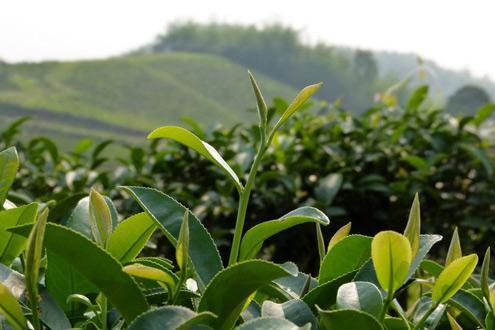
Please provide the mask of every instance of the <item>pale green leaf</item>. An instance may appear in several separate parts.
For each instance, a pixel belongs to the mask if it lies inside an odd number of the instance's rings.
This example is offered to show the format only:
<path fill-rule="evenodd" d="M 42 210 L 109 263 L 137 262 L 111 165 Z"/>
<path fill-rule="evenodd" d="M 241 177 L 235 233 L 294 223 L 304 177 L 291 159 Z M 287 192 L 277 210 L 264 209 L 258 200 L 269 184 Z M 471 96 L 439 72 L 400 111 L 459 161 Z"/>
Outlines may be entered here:
<path fill-rule="evenodd" d="M 442 272 L 439 276 L 432 290 L 432 299 L 438 304 L 446 303 L 464 284 L 469 278 L 477 265 L 478 259 L 478 255 L 472 254 L 467 256 L 459 258 L 451 262 Z"/>
<path fill-rule="evenodd" d="M 239 260 L 246 260 L 254 257 L 261 247 L 264 241 L 270 237 L 282 231 L 297 225 L 310 222 L 318 223 L 324 225 L 328 225 L 330 221 L 324 213 L 313 207 L 301 207 L 288 213 L 276 220 L 265 221 L 255 226 L 246 232 L 241 242 Z"/>
<path fill-rule="evenodd" d="M 165 284 L 166 288 L 173 291 L 177 285 L 178 279 L 172 272 L 157 268 L 148 266 L 142 264 L 136 263 L 128 265 L 123 268 L 124 272 L 136 277 L 142 278 L 159 282 Z"/>
<path fill-rule="evenodd" d="M 257 103 L 257 107 L 260 123 L 260 129 L 262 130 L 263 134 L 265 134 L 267 125 L 267 117 L 268 109 L 265 101 L 257 83 L 254 77 L 250 71 L 248 71 L 248 73 L 250 80 L 256 99 Z"/>
<path fill-rule="evenodd" d="M 27 323 L 19 303 L 15 297 L 5 285 L 0 282 L 0 314 L 4 316 L 12 327 L 17 330 L 23 330 L 28 328 Z"/>
<path fill-rule="evenodd" d="M 187 210 L 184 214 L 177 242 L 176 249 L 176 260 L 180 270 L 184 272 L 186 268 L 188 260 L 189 250 L 189 213 Z"/>
<path fill-rule="evenodd" d="M 405 281 L 407 279 L 412 260 L 412 256 L 411 245 L 406 237 L 394 231 L 384 231 L 377 234 L 372 241 L 372 258 L 373 264 L 378 281 L 383 289 L 389 293 L 395 292 Z"/>
<path fill-rule="evenodd" d="M 96 242 L 101 246 L 106 247 L 112 233 L 112 218 L 110 210 L 103 196 L 96 191 L 95 189 L 91 189 L 89 197 L 89 207 L 91 230 Z"/>
<path fill-rule="evenodd" d="M 19 160 L 16 149 L 15 147 L 12 147 L 0 152 L 0 209 L 2 208 L 7 197 L 7 193 L 15 178 L 15 176 L 19 167 Z"/>
<path fill-rule="evenodd" d="M 418 194 L 416 193 L 411 207 L 407 224 L 404 232 L 404 236 L 409 240 L 411 246 L 412 252 L 412 256 L 414 257 L 418 251 L 420 244 L 420 231 L 421 225 L 420 210 L 420 206 Z"/>
<path fill-rule="evenodd" d="M 462 251 L 457 227 L 456 227 L 453 234 L 446 257 L 445 266 L 447 266 L 455 260 L 462 257 Z"/>
<path fill-rule="evenodd" d="M 243 187 L 238 177 L 232 169 L 212 146 L 198 138 L 196 135 L 184 128 L 176 126 L 164 126 L 156 129 L 148 135 L 148 139 L 166 138 L 174 140 L 194 150 L 221 168 L 229 177 L 234 183 L 239 191 L 242 191 Z"/>
<path fill-rule="evenodd" d="M 322 83 L 311 85 L 306 87 L 302 90 L 299 93 L 294 99 L 282 115 L 278 122 L 276 124 L 273 129 L 273 133 L 286 122 L 305 102 L 321 87 Z"/>
<path fill-rule="evenodd" d="M 337 230 L 328 243 L 327 252 L 331 250 L 335 245 L 343 239 L 348 236 L 351 230 L 352 224 L 353 223 L 349 222 L 348 223 Z"/>

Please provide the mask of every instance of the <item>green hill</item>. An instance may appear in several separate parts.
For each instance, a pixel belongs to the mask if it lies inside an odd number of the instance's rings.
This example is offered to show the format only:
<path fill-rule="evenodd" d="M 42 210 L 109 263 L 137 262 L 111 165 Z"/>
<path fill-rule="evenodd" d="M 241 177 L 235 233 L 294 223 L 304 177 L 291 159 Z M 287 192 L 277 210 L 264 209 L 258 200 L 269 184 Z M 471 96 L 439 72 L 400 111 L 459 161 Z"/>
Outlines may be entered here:
<path fill-rule="evenodd" d="M 30 115 L 35 118 L 31 122 L 32 134 L 39 133 L 77 138 L 89 135 L 102 138 L 120 135 L 143 136 L 144 132 L 159 125 L 180 123 L 180 117 L 185 115 L 207 124 L 218 122 L 229 124 L 243 120 L 256 121 L 256 113 L 243 110 L 254 107 L 255 103 L 247 77 L 246 69 L 223 58 L 209 55 L 186 53 L 168 53 L 114 58 L 105 60 L 66 62 L 48 62 L 33 64 L 0 64 L 0 121 L 22 115 Z M 268 99 L 278 96 L 289 97 L 296 95 L 295 89 L 260 74 L 256 75 Z"/>

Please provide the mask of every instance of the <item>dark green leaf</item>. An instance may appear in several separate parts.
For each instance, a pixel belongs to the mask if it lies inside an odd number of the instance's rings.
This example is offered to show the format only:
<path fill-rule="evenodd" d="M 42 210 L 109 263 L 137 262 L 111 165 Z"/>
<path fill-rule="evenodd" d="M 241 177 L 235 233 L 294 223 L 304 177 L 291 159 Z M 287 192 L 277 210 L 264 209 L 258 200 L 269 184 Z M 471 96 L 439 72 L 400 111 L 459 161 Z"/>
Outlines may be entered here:
<path fill-rule="evenodd" d="M 336 310 L 328 311 L 318 310 L 321 322 L 326 329 L 353 330 L 359 329 L 374 330 L 384 330 L 383 326 L 371 315 L 360 311 L 351 309 L 349 310 L 342 309 L 340 310 Z"/>

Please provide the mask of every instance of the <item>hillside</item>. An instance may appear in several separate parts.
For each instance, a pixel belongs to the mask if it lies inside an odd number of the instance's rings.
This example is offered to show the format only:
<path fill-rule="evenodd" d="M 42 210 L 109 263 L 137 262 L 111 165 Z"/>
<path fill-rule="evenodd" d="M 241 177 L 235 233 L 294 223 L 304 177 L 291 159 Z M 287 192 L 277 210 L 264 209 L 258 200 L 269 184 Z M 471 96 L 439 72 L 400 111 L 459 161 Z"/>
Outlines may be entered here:
<path fill-rule="evenodd" d="M 255 113 L 244 110 L 255 105 L 245 68 L 226 59 L 210 55 L 183 53 L 161 54 L 123 57 L 104 60 L 67 62 L 48 62 L 32 64 L 0 65 L 0 121 L 22 115 L 29 115 L 35 117 L 30 125 L 35 129 L 32 133 L 46 133 L 50 135 L 70 136 L 77 138 L 88 135 L 104 138 L 118 135 L 143 136 L 145 131 L 162 124 L 177 124 L 184 114 L 207 124 L 218 122 L 229 124 L 243 120 L 256 120 Z M 295 95 L 296 90 L 258 73 L 257 77 L 268 99 L 276 96 L 289 97 Z"/>

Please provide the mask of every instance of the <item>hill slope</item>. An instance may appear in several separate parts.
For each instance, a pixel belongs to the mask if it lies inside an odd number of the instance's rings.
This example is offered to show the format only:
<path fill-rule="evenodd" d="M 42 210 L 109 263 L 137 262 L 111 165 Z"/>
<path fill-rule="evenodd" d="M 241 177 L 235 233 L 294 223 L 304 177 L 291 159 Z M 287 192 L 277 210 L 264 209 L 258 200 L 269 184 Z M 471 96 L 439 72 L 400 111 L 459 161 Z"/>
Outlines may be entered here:
<path fill-rule="evenodd" d="M 0 65 L 0 120 L 25 114 L 35 116 L 37 131 L 51 133 L 57 132 L 77 136 L 90 135 L 104 137 L 120 134 L 142 136 L 142 131 L 151 129 L 159 125 L 179 123 L 181 116 L 186 115 L 206 124 L 218 122 L 229 124 L 243 120 L 256 121 L 256 114 L 242 109 L 252 108 L 255 104 L 245 69 L 223 58 L 210 55 L 183 53 L 161 54 L 124 57 L 104 60 L 67 62 L 49 62 L 33 64 Z M 258 73 L 257 78 L 268 99 L 276 96 L 291 97 L 297 92 L 292 88 Z"/>

